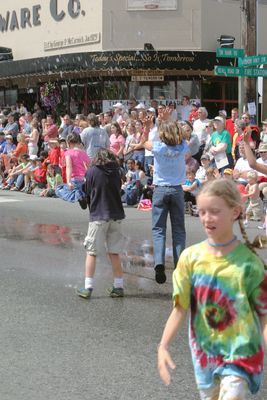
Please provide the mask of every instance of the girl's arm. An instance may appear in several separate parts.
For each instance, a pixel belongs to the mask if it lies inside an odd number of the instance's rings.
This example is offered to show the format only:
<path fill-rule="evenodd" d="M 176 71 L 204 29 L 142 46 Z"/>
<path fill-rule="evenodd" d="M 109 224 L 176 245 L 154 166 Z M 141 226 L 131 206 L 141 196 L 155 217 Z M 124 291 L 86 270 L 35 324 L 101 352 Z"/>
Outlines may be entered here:
<path fill-rule="evenodd" d="M 148 150 L 152 150 L 153 146 L 153 145 L 152 141 L 147 141 L 143 143 L 143 147 Z"/>
<path fill-rule="evenodd" d="M 248 161 L 250 167 L 266 175 L 267 175 L 267 166 L 257 163 L 256 159 L 250 146 L 250 143 L 251 131 L 247 130 L 248 131 L 244 132 L 244 144 L 245 154 Z"/>
<path fill-rule="evenodd" d="M 263 316 L 261 316 L 260 319 L 261 324 L 262 328 L 262 332 L 263 338 L 265 344 L 266 350 L 267 348 L 267 315 Z"/>
<path fill-rule="evenodd" d="M 73 186 L 71 182 L 72 169 L 72 165 L 71 158 L 70 156 L 66 155 L 65 160 L 66 158 L 66 178 L 67 184 L 70 189 L 73 189 Z"/>
<path fill-rule="evenodd" d="M 176 305 L 173 309 L 166 323 L 161 340 L 158 346 L 158 368 L 159 374 L 161 378 L 166 385 L 170 384 L 171 379 L 169 371 L 169 368 L 174 369 L 175 365 L 168 351 L 168 347 L 173 340 L 177 334 L 185 317 L 187 312 L 179 305 Z"/>

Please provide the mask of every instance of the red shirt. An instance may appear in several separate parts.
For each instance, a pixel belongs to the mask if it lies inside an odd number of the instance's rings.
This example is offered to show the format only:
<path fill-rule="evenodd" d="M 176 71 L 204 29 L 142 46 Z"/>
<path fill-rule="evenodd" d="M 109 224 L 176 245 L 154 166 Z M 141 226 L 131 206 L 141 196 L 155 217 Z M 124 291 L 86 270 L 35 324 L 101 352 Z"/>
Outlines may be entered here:
<path fill-rule="evenodd" d="M 231 142 L 233 142 L 233 137 L 235 133 L 234 127 L 235 121 L 234 121 L 230 118 L 226 120 L 226 129 L 229 133 L 231 137 Z"/>
<path fill-rule="evenodd" d="M 43 165 L 41 165 L 41 166 L 34 170 L 33 173 L 35 182 L 40 183 L 46 183 L 46 176 L 47 168 Z"/>
<path fill-rule="evenodd" d="M 51 149 L 50 149 L 48 153 L 48 160 L 49 160 L 51 165 L 59 165 L 60 153 L 60 147 L 56 147 Z"/>

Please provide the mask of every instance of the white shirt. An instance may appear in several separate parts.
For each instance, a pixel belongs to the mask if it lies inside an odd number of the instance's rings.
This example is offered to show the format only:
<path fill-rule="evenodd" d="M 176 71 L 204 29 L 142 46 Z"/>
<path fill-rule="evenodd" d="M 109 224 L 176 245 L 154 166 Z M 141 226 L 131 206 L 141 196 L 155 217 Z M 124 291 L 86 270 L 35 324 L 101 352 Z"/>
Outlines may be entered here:
<path fill-rule="evenodd" d="M 193 126 L 194 133 L 196 133 L 198 137 L 201 146 L 204 142 L 205 144 L 208 136 L 208 134 L 205 128 L 206 128 L 206 125 L 209 121 L 206 119 L 202 121 L 199 119 L 198 119 L 194 121 Z"/>
<path fill-rule="evenodd" d="M 260 158 L 257 159 L 257 163 L 259 163 L 259 164 L 267 166 L 267 160 L 262 160 L 261 156 Z M 267 174 L 263 174 L 262 172 L 258 172 L 258 176 L 265 176 L 266 178 Z"/>
<path fill-rule="evenodd" d="M 159 137 L 158 128 L 159 127 L 155 126 L 150 130 L 148 137 L 148 140 L 152 142 L 158 141 L 160 140 Z M 152 151 L 145 149 L 145 156 L 153 156 Z"/>

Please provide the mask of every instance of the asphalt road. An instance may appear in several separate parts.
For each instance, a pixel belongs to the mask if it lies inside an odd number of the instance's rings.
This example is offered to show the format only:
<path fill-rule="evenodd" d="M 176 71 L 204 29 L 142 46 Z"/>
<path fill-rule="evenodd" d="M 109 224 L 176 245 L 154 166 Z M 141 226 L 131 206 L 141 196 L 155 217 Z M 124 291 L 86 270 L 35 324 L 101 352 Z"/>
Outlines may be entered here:
<path fill-rule="evenodd" d="M 94 295 L 90 301 L 80 299 L 75 293 L 75 289 L 84 283 L 84 260 L 85 254 L 82 244 L 87 228 L 88 211 L 82 211 L 78 205 L 69 204 L 57 199 L 43 199 L 20 193 L 0 191 L 0 300 L 1 322 L 0 400 L 81 400 L 86 399 L 107 400 L 162 399 L 189 400 L 198 399 L 187 341 L 187 323 L 183 328 L 171 349 L 177 367 L 173 374 L 173 382 L 166 388 L 159 379 L 156 368 L 156 348 L 162 333 L 163 327 L 171 309 L 171 257 L 168 257 L 168 282 L 160 287 L 154 281 L 151 251 L 151 214 L 131 208 L 126 209 L 125 233 L 128 239 L 123 258 L 126 297 L 122 299 L 110 299 L 105 290 L 113 283 L 110 265 L 104 256 L 98 260 Z M 188 245 L 205 238 L 197 218 L 186 216 Z M 261 393 L 255 399 L 267 399 L 267 385 L 263 384 Z M 249 235 L 254 238 L 257 229 L 250 228 Z M 171 253 L 168 245 L 167 254 Z"/>

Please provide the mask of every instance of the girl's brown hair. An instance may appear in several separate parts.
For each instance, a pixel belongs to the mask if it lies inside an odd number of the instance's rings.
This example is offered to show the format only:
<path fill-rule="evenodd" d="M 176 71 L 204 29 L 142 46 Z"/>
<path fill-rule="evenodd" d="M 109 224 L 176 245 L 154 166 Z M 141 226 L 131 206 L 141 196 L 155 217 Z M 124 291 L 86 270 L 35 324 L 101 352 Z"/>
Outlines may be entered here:
<path fill-rule="evenodd" d="M 161 141 L 167 145 L 174 146 L 180 144 L 181 144 L 182 140 L 183 140 L 181 130 L 175 122 L 169 121 L 164 121 L 160 124 L 159 129 L 159 137 Z"/>

